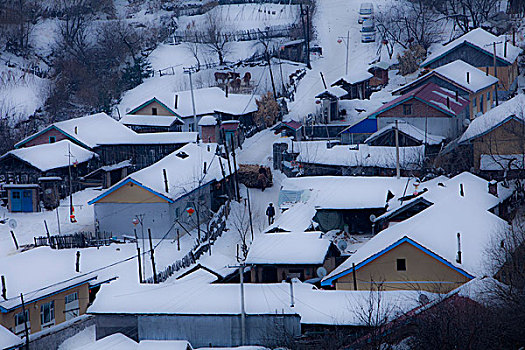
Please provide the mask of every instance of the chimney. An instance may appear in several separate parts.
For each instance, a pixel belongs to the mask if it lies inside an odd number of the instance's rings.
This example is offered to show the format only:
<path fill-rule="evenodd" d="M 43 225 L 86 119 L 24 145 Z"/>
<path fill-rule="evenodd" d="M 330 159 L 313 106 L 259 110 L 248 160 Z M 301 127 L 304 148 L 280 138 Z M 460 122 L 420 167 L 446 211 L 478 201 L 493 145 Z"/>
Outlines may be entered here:
<path fill-rule="evenodd" d="M 163 169 L 163 175 L 164 179 L 165 191 L 167 193 L 169 193 L 169 189 L 167 175 L 166 169 Z"/>
<path fill-rule="evenodd" d="M 460 264 L 462 263 L 462 259 L 461 242 L 461 236 L 459 232 L 457 234 L 457 253 L 456 262 Z"/>
<path fill-rule="evenodd" d="M 4 300 L 7 300 L 6 289 L 5 276 L 3 275 L 1 276 L 2 290 L 2 296 Z"/>
<path fill-rule="evenodd" d="M 470 82 L 470 72 L 467 71 L 466 74 L 466 78 L 468 85 Z"/>
<path fill-rule="evenodd" d="M 174 109 L 177 109 L 178 107 L 178 94 L 175 94 L 174 105 Z"/>
<path fill-rule="evenodd" d="M 495 180 L 491 180 L 488 184 L 488 192 L 493 195 L 497 197 L 498 197 L 498 190 L 497 181 Z"/>
<path fill-rule="evenodd" d="M 74 131 L 75 134 L 78 134 L 78 126 L 75 126 Z"/>
<path fill-rule="evenodd" d="M 508 56 L 507 55 L 507 40 L 505 40 L 504 47 L 504 57 Z"/>
<path fill-rule="evenodd" d="M 460 184 L 460 196 L 464 197 L 464 188 L 463 184 Z"/>
<path fill-rule="evenodd" d="M 459 100 L 459 93 L 456 89 L 455 96 L 456 102 L 460 101 Z"/>
<path fill-rule="evenodd" d="M 489 68 L 487 65 L 486 70 L 486 76 L 490 75 L 489 74 Z"/>
<path fill-rule="evenodd" d="M 447 95 L 447 108 L 450 109 L 450 99 Z"/>
<path fill-rule="evenodd" d="M 204 174 L 208 173 L 207 172 L 207 162 L 204 162 L 203 173 Z"/>
<path fill-rule="evenodd" d="M 225 87 L 225 97 L 228 98 L 228 85 L 226 82 Z"/>

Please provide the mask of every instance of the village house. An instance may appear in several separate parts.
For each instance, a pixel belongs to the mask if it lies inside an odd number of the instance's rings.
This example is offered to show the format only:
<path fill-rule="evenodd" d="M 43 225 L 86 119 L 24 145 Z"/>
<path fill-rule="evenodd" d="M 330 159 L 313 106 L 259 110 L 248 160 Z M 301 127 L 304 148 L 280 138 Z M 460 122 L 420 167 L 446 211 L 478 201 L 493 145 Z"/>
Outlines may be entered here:
<path fill-rule="evenodd" d="M 495 90 L 498 79 L 461 60 L 456 60 L 437 68 L 427 73 L 413 81 L 393 91 L 392 94 L 397 95 L 403 95 L 429 82 L 450 91 L 455 95 L 459 97 L 453 99 L 459 102 L 460 95 L 471 102 L 467 107 L 467 114 L 471 120 L 490 109 L 495 102 Z"/>
<path fill-rule="evenodd" d="M 497 91 L 500 100 L 504 99 L 517 88 L 518 68 L 518 57 L 522 50 L 518 47 L 510 43 L 506 36 L 496 36 L 488 32 L 481 28 L 476 28 L 454 40 L 433 51 L 421 65 L 422 68 L 430 69 L 434 69 L 452 62 L 456 60 L 461 60 L 477 68 L 498 79 Z"/>
<path fill-rule="evenodd" d="M 464 130 L 466 125 L 470 118 L 468 111 L 469 100 L 450 90 L 439 86 L 432 82 L 428 82 L 403 94 L 382 106 L 367 118 L 377 119 L 377 127 L 380 129 L 397 121 L 402 121 L 424 131 L 424 133 L 444 136 L 450 139 L 454 139 L 460 135 Z"/>
<path fill-rule="evenodd" d="M 389 146 L 371 146 L 367 144 L 351 145 L 333 145 L 328 141 L 304 141 L 300 142 L 293 142 L 293 147 L 288 147 L 283 151 L 282 164 L 283 171 L 287 174 L 299 173 L 304 176 L 333 175 L 391 176 L 396 174 L 396 148 Z M 400 147 L 399 151 L 400 169 L 402 174 L 416 174 L 423 168 L 425 157 L 425 145 L 420 146 Z M 287 160 L 289 155 L 292 161 Z"/>
<path fill-rule="evenodd" d="M 365 99 L 369 99 L 371 94 L 370 84 L 373 74 L 365 71 L 361 71 L 357 72 L 352 72 L 347 75 L 340 78 L 330 85 L 333 87 L 338 86 L 344 89 L 348 94 L 340 98 L 343 99 L 359 99 L 363 100 Z"/>
<path fill-rule="evenodd" d="M 302 124 L 296 121 L 293 120 L 289 121 L 284 121 L 279 123 L 271 129 L 276 133 L 278 133 L 282 136 L 290 137 L 297 141 L 301 141 L 304 136 L 304 129 Z"/>
<path fill-rule="evenodd" d="M 489 192 L 489 182 L 469 173 L 463 173 L 448 181 L 434 183 L 429 193 L 433 193 L 433 204 L 414 215 L 381 231 L 361 247 L 342 264 L 324 278 L 321 284 L 327 287 L 334 287 L 339 290 L 365 290 L 376 289 L 401 290 L 421 290 L 442 293 L 455 289 L 478 276 L 485 276 L 486 250 L 493 242 L 495 235 L 508 227 L 507 222 L 489 211 L 512 194 L 511 190 L 495 194 Z"/>
<path fill-rule="evenodd" d="M 192 98 L 190 89 L 186 91 L 173 92 L 167 91 L 156 91 L 155 94 L 148 93 L 139 95 L 140 91 L 136 94 L 137 96 L 130 97 L 125 101 L 133 101 L 124 103 L 121 108 L 125 110 L 126 115 L 123 119 L 123 123 L 129 123 L 129 116 L 140 116 L 141 124 L 135 124 L 135 127 L 142 127 L 144 128 L 148 126 L 148 116 L 152 116 L 157 119 L 155 116 L 167 116 L 173 118 L 173 120 L 181 120 L 185 124 L 181 127 L 183 131 L 196 131 L 195 126 Z M 196 122 L 197 126 L 202 117 L 208 115 L 214 115 L 219 121 L 232 120 L 239 120 L 244 127 L 253 125 L 253 115 L 258 109 L 256 102 L 257 96 L 226 93 L 218 87 L 210 87 L 212 88 L 193 89 Z M 135 103 L 143 101 L 139 106 L 130 104 Z"/>
<path fill-rule="evenodd" d="M 519 174 L 524 170 L 525 140 L 525 94 L 518 94 L 517 96 L 503 103 L 472 121 L 468 128 L 459 140 L 459 145 L 470 145 L 473 150 L 473 165 L 475 170 L 489 175 L 495 177 L 501 177 L 506 175 Z"/>
<path fill-rule="evenodd" d="M 117 121 L 104 113 L 100 113 L 55 123 L 15 144 L 15 148 L 21 148 L 57 142 L 66 139 L 86 149 L 98 153 L 101 165 L 112 165 L 129 159 L 136 168 L 140 169 L 154 163 L 170 153 L 186 144 L 197 140 L 197 133 L 172 132 L 154 133 L 137 133 Z"/>
<path fill-rule="evenodd" d="M 342 144 L 358 144 L 363 143 L 365 139 L 366 139 L 378 130 L 377 124 L 377 120 L 369 118 L 366 116 L 360 118 L 352 123 L 347 127 L 342 130 L 338 135 L 340 138 Z"/>
<path fill-rule="evenodd" d="M 389 81 L 388 71 L 390 67 L 389 63 L 383 61 L 379 61 L 379 62 L 372 64 L 368 70 L 369 73 L 374 74 L 370 81 L 370 87 L 372 91 L 376 91 L 387 85 Z"/>
<path fill-rule="evenodd" d="M 140 224 L 141 229 L 150 229 L 153 238 L 176 237 L 176 232 L 180 230 L 181 236 L 198 225 L 205 223 L 209 219 L 211 211 L 217 210 L 224 200 L 226 181 L 223 170 L 228 168 L 228 161 L 216 154 L 216 145 L 210 144 L 188 144 L 148 167 L 131 174 L 87 203 L 94 206 L 95 221 L 101 232 L 109 233 L 113 236 L 121 237 L 125 235 L 133 236 L 135 225 Z"/>
<path fill-rule="evenodd" d="M 319 230 L 326 232 L 333 230 L 342 230 L 351 234 L 370 234 L 372 230 L 371 214 L 376 217 L 386 212 L 391 199 L 402 195 L 407 187 L 413 180 L 407 178 L 381 177 L 345 176 L 306 176 L 295 178 L 289 178 L 284 181 L 280 192 L 279 207 L 288 207 L 292 205 L 289 211 L 295 210 L 295 206 L 304 202 L 314 209 L 313 215 L 310 209 L 297 207 L 301 213 L 295 213 L 300 219 L 304 225 L 310 225 L 310 220 L 306 219 L 307 214 L 315 222 Z M 293 230 L 299 229 L 294 222 L 275 222 L 280 227 L 286 229 L 287 226 L 291 226 Z M 289 220 L 294 219 L 287 215 Z"/>
<path fill-rule="evenodd" d="M 98 155 L 65 139 L 58 142 L 17 149 L 10 151 L 0 157 L 0 167 L 1 175 L 8 184 L 3 187 L 7 191 L 8 209 L 12 211 L 34 212 L 39 210 L 40 197 L 42 199 L 46 208 L 54 208 L 58 203 L 58 199 L 66 196 L 70 190 L 77 191 L 82 188 L 79 179 L 91 169 L 95 168 L 98 162 Z M 42 195 L 38 191 L 42 185 Z"/>
<path fill-rule="evenodd" d="M 409 147 L 425 145 L 425 146 L 430 147 L 442 145 L 446 138 L 443 136 L 431 134 L 403 121 L 396 123 L 388 124 L 364 140 L 364 143 L 373 146 L 386 146 L 395 147 L 396 143 L 395 138 L 396 128 L 398 135 L 398 141 L 399 147 Z"/>
<path fill-rule="evenodd" d="M 319 277 L 319 270 L 323 273 L 332 271 L 337 265 L 336 259 L 340 256 L 339 250 L 332 244 L 330 240 L 322 237 L 323 232 L 294 232 L 292 233 L 267 233 L 258 237 L 253 241 L 245 261 L 247 265 L 251 266 L 251 282 L 258 283 L 275 283 L 294 278 L 304 281 L 311 280 Z"/>

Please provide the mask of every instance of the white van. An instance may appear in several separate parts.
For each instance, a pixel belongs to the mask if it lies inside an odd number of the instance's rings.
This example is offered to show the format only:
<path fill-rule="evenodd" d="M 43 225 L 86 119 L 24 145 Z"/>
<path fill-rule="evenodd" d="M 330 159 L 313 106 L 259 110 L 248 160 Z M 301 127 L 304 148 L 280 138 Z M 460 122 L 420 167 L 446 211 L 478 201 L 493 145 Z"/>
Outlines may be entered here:
<path fill-rule="evenodd" d="M 358 23 L 362 23 L 367 19 L 369 19 L 373 17 L 373 4 L 371 3 L 362 3 L 360 7 Z"/>
<path fill-rule="evenodd" d="M 362 23 L 361 36 L 361 41 L 364 43 L 374 42 L 376 33 L 374 21 L 373 19 L 367 19 Z"/>

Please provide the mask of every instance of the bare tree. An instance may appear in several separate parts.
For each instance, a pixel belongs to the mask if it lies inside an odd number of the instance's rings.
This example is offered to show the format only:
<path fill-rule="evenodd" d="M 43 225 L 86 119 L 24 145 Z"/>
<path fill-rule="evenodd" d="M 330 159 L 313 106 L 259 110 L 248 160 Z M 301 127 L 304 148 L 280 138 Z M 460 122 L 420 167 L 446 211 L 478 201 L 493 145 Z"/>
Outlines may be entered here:
<path fill-rule="evenodd" d="M 405 49 L 414 44 L 421 46 L 426 50 L 434 43 L 440 41 L 443 28 L 443 21 L 436 14 L 423 0 L 414 0 L 407 2 L 397 2 L 391 7 L 379 12 L 376 17 L 377 27 L 379 32 L 384 40 L 398 44 Z"/>
<path fill-rule="evenodd" d="M 442 0 L 444 1 L 434 2 L 434 8 L 442 14 L 453 20 L 455 25 L 464 32 L 468 32 L 472 24 L 472 28 L 480 27 L 482 23 L 488 20 L 490 16 L 498 12 L 500 1 L 498 0 Z"/>
<path fill-rule="evenodd" d="M 211 11 L 206 14 L 205 26 L 203 35 L 205 44 L 209 51 L 217 55 L 219 60 L 219 64 L 222 65 L 225 63 L 225 57 L 230 53 L 230 49 L 228 45 L 231 39 L 229 34 L 225 30 L 225 25 L 221 16 L 220 12 L 216 11 Z"/>
<path fill-rule="evenodd" d="M 36 0 L 5 0 L 0 2 L 0 12 L 5 14 L 3 20 L 0 24 L 1 33 L 7 42 L 7 48 L 14 50 L 18 50 L 22 53 L 26 53 L 29 46 L 30 35 L 35 25 L 42 14 L 41 2 Z"/>

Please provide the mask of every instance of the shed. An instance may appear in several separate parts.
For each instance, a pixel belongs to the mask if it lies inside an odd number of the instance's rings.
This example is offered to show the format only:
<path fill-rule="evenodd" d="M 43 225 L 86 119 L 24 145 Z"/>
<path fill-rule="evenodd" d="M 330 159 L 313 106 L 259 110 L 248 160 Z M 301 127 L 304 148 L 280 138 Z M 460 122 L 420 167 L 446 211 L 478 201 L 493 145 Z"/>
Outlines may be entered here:
<path fill-rule="evenodd" d="M 338 120 L 340 119 L 339 114 L 339 100 L 343 98 L 348 95 L 348 92 L 343 88 L 339 86 L 333 86 L 328 88 L 322 92 L 316 95 L 315 98 L 319 99 L 321 104 L 323 121 L 327 123 Z"/>
<path fill-rule="evenodd" d="M 8 201 L 8 210 L 11 212 L 36 212 L 40 211 L 40 196 L 39 192 L 40 186 L 37 184 L 7 184 L 2 187 L 7 191 Z"/>
<path fill-rule="evenodd" d="M 368 70 L 369 73 L 374 74 L 370 81 L 370 86 L 372 90 L 378 90 L 382 87 L 386 86 L 389 81 L 388 71 L 390 67 L 390 64 L 386 62 L 380 61 L 370 66 Z"/>
<path fill-rule="evenodd" d="M 222 134 L 223 142 L 226 142 L 229 150 L 231 150 L 240 147 L 244 141 L 244 134 L 240 126 L 241 126 L 240 121 L 236 120 L 228 120 L 222 122 L 220 126 L 220 130 Z"/>
<path fill-rule="evenodd" d="M 349 74 L 340 78 L 330 85 L 333 86 L 339 86 L 346 90 L 348 94 L 344 96 L 343 100 L 344 99 L 369 99 L 371 94 L 370 85 L 370 81 L 373 76 L 371 73 L 364 71 L 357 71 Z"/>
<path fill-rule="evenodd" d="M 275 132 L 275 133 L 279 133 L 282 135 L 280 136 L 292 137 L 297 141 L 301 140 L 303 136 L 303 131 L 304 129 L 302 124 L 296 121 L 290 120 L 292 121 L 281 122 L 272 128 Z"/>
<path fill-rule="evenodd" d="M 132 165 L 130 160 L 126 160 L 116 164 L 103 166 L 91 172 L 83 177 L 82 180 L 83 185 L 87 187 L 95 186 L 96 187 L 100 186 L 103 188 L 108 188 L 112 186 L 127 176 L 129 172 Z"/>
<path fill-rule="evenodd" d="M 435 146 L 440 145 L 447 139 L 443 136 L 431 134 L 407 123 L 403 122 L 399 122 L 397 125 L 399 145 L 401 147 L 426 145 L 429 146 Z M 364 142 L 365 143 L 372 146 L 395 146 L 395 136 L 396 124 L 388 124 L 367 138 Z"/>
<path fill-rule="evenodd" d="M 364 117 L 359 119 L 344 129 L 339 133 L 341 139 L 341 143 L 346 144 L 357 144 L 361 143 L 372 134 L 378 130 L 377 124 L 377 120 L 372 118 Z"/>
<path fill-rule="evenodd" d="M 200 128 L 200 136 L 204 143 L 217 143 L 220 139 L 218 124 L 216 117 L 212 115 L 206 115 L 201 118 L 198 124 Z"/>
<path fill-rule="evenodd" d="M 308 280 L 317 277 L 317 269 L 323 267 L 326 271 L 330 271 L 334 269 L 336 265 L 335 259 L 340 255 L 338 250 L 328 239 L 322 238 L 323 232 L 304 232 L 284 233 L 267 233 L 256 238 L 250 247 L 246 260 L 246 264 L 252 265 L 251 274 L 251 282 L 273 283 L 292 278 L 297 278 L 302 281 Z"/>
<path fill-rule="evenodd" d="M 305 63 L 305 39 L 297 39 L 299 40 L 290 41 L 282 44 L 279 52 L 281 60 L 282 59 L 288 60 L 296 62 L 300 62 Z"/>

